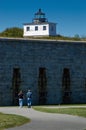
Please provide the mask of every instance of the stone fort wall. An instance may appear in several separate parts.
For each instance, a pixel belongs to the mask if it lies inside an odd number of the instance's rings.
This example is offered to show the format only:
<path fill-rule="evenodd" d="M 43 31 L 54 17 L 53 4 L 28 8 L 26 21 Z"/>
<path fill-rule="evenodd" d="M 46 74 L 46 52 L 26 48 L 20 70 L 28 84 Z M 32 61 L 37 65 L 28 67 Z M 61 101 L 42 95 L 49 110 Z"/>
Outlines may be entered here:
<path fill-rule="evenodd" d="M 29 88 L 31 89 L 33 94 L 32 98 L 32 102 L 34 105 L 37 104 L 46 104 L 77 103 L 86 103 L 86 43 L 84 42 L 70 42 L 66 41 L 38 40 L 34 40 L 14 39 L 0 39 L 0 105 L 17 105 L 18 103 L 18 99 L 17 94 L 20 89 L 22 89 L 24 93 L 24 104 L 26 104 L 26 93 Z"/>

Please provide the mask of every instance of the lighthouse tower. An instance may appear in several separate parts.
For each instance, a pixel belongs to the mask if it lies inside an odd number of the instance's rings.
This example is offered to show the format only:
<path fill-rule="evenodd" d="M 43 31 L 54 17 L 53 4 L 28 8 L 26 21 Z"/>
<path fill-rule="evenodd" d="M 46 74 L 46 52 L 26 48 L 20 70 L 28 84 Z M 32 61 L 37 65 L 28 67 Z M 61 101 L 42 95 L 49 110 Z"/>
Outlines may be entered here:
<path fill-rule="evenodd" d="M 23 27 L 24 27 L 23 35 L 24 37 L 33 36 L 56 36 L 56 23 L 50 22 L 49 23 L 46 17 L 45 18 L 45 13 L 42 12 L 40 8 L 37 13 L 34 14 L 34 19 L 33 17 L 32 23 L 25 23 Z"/>

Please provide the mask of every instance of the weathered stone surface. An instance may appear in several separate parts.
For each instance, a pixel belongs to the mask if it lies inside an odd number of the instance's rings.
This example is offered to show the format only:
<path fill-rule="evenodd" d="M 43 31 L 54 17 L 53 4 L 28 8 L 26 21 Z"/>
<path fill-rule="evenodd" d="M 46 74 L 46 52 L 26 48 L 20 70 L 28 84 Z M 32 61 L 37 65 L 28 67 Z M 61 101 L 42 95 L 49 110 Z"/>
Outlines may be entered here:
<path fill-rule="evenodd" d="M 47 86 L 47 98 L 46 103 L 49 104 L 58 104 L 62 103 L 63 98 L 62 91 L 62 77 L 64 68 L 68 68 L 70 71 L 70 80 L 71 98 L 71 102 L 69 103 L 86 103 L 86 43 L 84 42 L 78 42 L 58 41 L 50 41 L 44 40 L 46 41 L 40 40 L 31 40 L 11 39 L 0 39 L 0 105 L 13 105 L 13 85 L 12 87 L 13 70 L 14 68 L 18 68 L 20 69 L 21 79 L 21 85 L 19 89 L 21 89 L 24 91 L 24 95 L 26 95 L 28 88 L 31 88 L 33 93 L 32 103 L 34 104 L 38 104 L 39 95 L 38 94 L 38 84 L 39 68 L 42 67 L 46 68 Z M 23 101 L 26 103 L 26 96 Z"/>

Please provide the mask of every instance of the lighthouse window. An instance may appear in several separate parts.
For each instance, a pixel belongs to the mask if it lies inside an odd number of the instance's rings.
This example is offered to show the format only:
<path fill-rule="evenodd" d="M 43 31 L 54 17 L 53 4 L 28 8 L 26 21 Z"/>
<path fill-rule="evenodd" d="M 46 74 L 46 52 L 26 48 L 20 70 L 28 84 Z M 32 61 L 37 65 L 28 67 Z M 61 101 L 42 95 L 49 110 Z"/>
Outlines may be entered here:
<path fill-rule="evenodd" d="M 38 26 L 35 26 L 35 31 L 39 30 L 38 29 Z"/>
<path fill-rule="evenodd" d="M 43 30 L 46 30 L 46 26 L 43 26 Z"/>
<path fill-rule="evenodd" d="M 30 27 L 27 27 L 27 31 L 30 31 Z"/>

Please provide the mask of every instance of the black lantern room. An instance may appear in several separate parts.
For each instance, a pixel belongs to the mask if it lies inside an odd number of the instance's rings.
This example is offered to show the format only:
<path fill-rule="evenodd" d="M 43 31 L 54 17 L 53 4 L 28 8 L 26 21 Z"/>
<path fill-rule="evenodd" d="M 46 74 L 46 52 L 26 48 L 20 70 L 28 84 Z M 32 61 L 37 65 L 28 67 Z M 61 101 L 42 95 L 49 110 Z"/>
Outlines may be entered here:
<path fill-rule="evenodd" d="M 37 13 L 36 12 L 33 20 L 34 23 L 40 23 L 47 22 L 47 19 L 45 17 L 45 13 L 42 12 L 40 8 Z"/>

